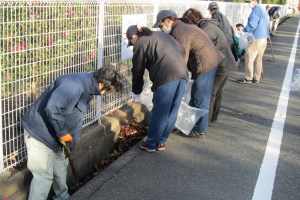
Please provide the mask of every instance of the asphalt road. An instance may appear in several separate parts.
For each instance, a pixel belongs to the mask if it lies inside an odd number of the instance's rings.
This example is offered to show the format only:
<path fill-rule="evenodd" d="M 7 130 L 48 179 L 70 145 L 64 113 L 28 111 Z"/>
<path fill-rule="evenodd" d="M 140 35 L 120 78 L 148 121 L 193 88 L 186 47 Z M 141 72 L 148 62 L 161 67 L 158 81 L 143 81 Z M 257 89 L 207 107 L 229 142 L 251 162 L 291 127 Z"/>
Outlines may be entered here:
<path fill-rule="evenodd" d="M 300 59 L 299 42 L 293 47 L 297 29 L 299 25 L 299 17 L 292 17 L 283 22 L 278 28 L 277 35 L 271 38 L 274 54 L 275 62 L 267 61 L 273 59 L 269 45 L 263 59 L 264 69 L 264 77 L 259 84 L 239 84 L 234 81 L 239 78 L 243 77 L 244 71 L 243 63 L 231 76 L 225 88 L 222 108 L 218 122 L 211 125 L 206 138 L 188 138 L 172 133 L 167 145 L 167 151 L 150 154 L 140 150 L 137 145 L 117 160 L 77 192 L 71 196 L 71 199 L 138 200 L 144 199 L 184 200 L 214 200 L 218 199 L 225 200 L 271 199 L 276 200 L 300 200 L 300 88 L 295 91 L 290 91 L 290 84 L 294 82 L 298 71 L 300 75 Z M 293 53 L 295 58 L 293 63 Z"/>

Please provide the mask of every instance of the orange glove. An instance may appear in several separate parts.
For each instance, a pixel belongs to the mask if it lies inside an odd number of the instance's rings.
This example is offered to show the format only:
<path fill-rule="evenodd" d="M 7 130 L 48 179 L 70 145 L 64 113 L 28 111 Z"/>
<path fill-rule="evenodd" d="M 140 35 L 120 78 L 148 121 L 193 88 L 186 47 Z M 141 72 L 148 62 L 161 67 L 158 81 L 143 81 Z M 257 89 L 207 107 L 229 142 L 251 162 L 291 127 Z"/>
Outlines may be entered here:
<path fill-rule="evenodd" d="M 73 138 L 71 134 L 67 133 L 66 135 L 60 137 L 60 141 L 62 142 L 69 143 L 73 141 Z"/>

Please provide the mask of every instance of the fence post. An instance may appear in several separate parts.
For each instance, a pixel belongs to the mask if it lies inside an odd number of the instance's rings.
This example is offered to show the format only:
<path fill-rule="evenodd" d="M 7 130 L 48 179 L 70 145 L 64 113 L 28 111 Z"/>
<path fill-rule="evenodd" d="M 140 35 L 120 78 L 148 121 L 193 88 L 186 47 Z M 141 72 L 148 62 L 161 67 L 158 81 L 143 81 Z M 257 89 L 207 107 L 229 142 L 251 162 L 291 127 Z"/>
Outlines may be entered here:
<path fill-rule="evenodd" d="M 153 22 L 151 26 L 156 23 L 156 17 L 159 11 L 159 9 L 158 11 L 159 7 L 158 3 L 154 3 L 153 8 Z"/>
<path fill-rule="evenodd" d="M 98 17 L 98 25 L 97 29 L 98 33 L 98 48 L 97 65 L 97 69 L 98 69 L 102 68 L 103 62 L 103 53 L 104 43 L 103 45 L 104 38 L 103 40 L 104 34 L 104 24 L 105 26 L 104 20 L 105 4 L 105 0 L 102 0 L 98 3 L 100 3 L 98 7 L 99 8 L 98 11 L 99 16 Z M 97 96 L 96 105 L 96 119 L 100 119 L 101 115 L 101 107 L 102 105 L 101 96 Z"/>
<path fill-rule="evenodd" d="M 1 129 L 0 137 L 0 173 L 2 172 L 4 168 L 3 155 L 3 138 L 2 133 L 3 135 L 2 122 L 2 82 L 1 80 L 3 79 L 0 79 L 0 89 L 1 87 L 0 92 L 0 112 L 1 116 L 0 121 L 0 131 Z M 0 54 L 0 68 L 2 68 L 2 57 Z"/>

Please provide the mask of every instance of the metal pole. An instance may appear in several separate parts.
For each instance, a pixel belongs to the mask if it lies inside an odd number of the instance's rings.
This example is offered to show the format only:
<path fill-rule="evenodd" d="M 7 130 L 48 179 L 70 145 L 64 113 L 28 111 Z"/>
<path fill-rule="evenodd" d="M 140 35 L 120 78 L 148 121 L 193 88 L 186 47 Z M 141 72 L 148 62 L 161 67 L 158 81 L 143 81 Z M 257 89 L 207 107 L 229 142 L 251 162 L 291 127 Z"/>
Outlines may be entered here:
<path fill-rule="evenodd" d="M 100 1 L 100 3 L 98 7 L 98 15 L 99 13 L 97 32 L 98 30 L 98 48 L 97 65 L 97 69 L 98 69 L 102 68 L 103 64 L 103 53 L 104 43 L 103 45 L 104 38 L 103 40 L 104 34 L 104 21 L 105 5 L 105 1 Z M 101 115 L 101 107 L 102 105 L 101 96 L 97 96 L 96 105 L 96 116 L 94 116 L 98 119 L 100 119 Z"/>
<path fill-rule="evenodd" d="M 269 38 L 268 37 L 269 40 L 271 49 L 273 61 L 275 61 L 274 58 L 273 50 L 272 45 L 271 39 Z"/>
<path fill-rule="evenodd" d="M 1 129 L 0 138 L 0 146 L 1 144 L 0 149 L 0 173 L 4 171 L 3 168 L 4 170 L 3 154 L 3 138 L 2 133 L 3 135 L 2 122 L 2 82 L 0 78 L 0 81 L 0 109 L 0 131 Z M 0 68 L 2 68 L 2 55 L 0 55 Z"/>

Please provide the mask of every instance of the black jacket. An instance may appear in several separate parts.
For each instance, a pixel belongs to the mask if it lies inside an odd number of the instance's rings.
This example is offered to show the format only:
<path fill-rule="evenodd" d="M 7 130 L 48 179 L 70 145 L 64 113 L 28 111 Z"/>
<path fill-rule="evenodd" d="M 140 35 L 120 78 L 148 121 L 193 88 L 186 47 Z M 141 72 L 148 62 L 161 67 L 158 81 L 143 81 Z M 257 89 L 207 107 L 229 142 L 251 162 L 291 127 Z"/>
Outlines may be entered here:
<path fill-rule="evenodd" d="M 233 35 L 232 28 L 226 16 L 225 16 L 218 10 L 212 15 L 212 19 L 214 19 L 218 21 L 219 22 L 219 26 L 223 32 L 225 36 L 226 37 L 229 44 L 230 45 L 232 45 L 234 43 L 233 40 Z"/>
<path fill-rule="evenodd" d="M 236 67 L 236 63 L 230 47 L 224 34 L 218 25 L 218 21 L 214 19 L 202 18 L 198 23 L 198 27 L 202 29 L 208 36 L 210 39 L 214 44 L 218 50 L 222 52 L 222 53 L 225 57 L 219 64 L 217 70 L 216 75 L 222 75 L 226 74 L 230 71 L 235 69 Z"/>
<path fill-rule="evenodd" d="M 280 16 L 278 11 L 281 9 L 279 6 L 275 6 L 271 7 L 271 8 L 268 12 L 270 20 L 279 18 Z"/>
<path fill-rule="evenodd" d="M 149 77 L 153 84 L 151 89 L 154 91 L 160 86 L 167 83 L 175 80 L 182 79 L 188 80 L 188 71 L 187 66 L 184 59 L 184 50 L 177 41 L 168 34 L 161 32 L 153 32 L 152 36 L 143 36 L 139 37 L 135 44 L 133 49 L 134 53 L 132 59 L 133 64 L 132 73 L 132 92 L 136 94 L 140 94 L 142 92 L 144 83 L 143 76 L 146 68 L 149 72 Z"/>
<path fill-rule="evenodd" d="M 236 61 L 238 60 L 238 57 L 236 48 L 234 42 L 234 31 L 232 27 L 229 22 L 229 21 L 226 16 L 225 16 L 218 10 L 212 15 L 212 19 L 216 19 L 219 23 L 218 27 L 219 26 L 223 32 L 225 36 L 226 37 L 231 49 L 233 55 Z"/>

